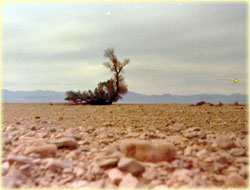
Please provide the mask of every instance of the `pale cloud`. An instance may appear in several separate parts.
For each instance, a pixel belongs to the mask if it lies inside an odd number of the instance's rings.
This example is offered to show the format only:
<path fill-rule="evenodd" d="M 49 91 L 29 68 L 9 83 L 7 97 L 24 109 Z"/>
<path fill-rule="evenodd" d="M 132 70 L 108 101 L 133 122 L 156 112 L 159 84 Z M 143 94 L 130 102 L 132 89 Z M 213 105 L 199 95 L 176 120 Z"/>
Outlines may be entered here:
<path fill-rule="evenodd" d="M 180 94 L 219 93 L 224 94 L 247 93 L 247 3 L 241 3 L 71 3 L 15 3 L 5 3 L 3 7 L 3 87 L 12 90 L 33 90 L 37 89 L 62 91 L 73 90 L 83 90 L 92 89 L 101 81 L 107 80 L 113 75 L 101 64 L 108 60 L 103 57 L 104 50 L 113 46 L 119 59 L 129 58 L 131 62 L 125 69 L 125 77 L 129 90 L 149 94 L 161 94 L 165 93 Z M 237 78 L 241 81 L 236 85 L 230 82 L 217 80 L 224 77 L 231 78 Z"/>

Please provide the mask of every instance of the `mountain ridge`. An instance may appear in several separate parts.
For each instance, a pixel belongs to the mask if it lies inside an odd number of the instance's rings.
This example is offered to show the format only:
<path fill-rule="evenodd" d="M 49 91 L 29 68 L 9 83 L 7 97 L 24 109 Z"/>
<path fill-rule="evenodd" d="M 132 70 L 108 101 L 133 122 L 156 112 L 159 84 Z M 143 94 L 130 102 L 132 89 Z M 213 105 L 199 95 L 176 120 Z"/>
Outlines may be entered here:
<path fill-rule="evenodd" d="M 224 103 L 232 103 L 237 100 L 239 103 L 247 103 L 248 96 L 243 94 L 238 93 L 229 95 L 217 94 L 209 94 L 187 95 L 174 95 L 165 93 L 161 95 L 147 95 L 131 91 L 129 91 L 122 99 L 117 102 L 120 103 L 195 103 L 199 101 L 205 101 L 213 103 L 217 103 L 220 101 Z M 63 99 L 65 98 L 65 92 L 60 92 L 48 90 L 23 91 L 11 91 L 3 88 L 2 93 L 2 102 L 8 102 L 12 103 L 13 102 L 20 103 L 24 102 L 31 103 L 38 102 L 36 103 L 49 102 L 67 102 Z"/>

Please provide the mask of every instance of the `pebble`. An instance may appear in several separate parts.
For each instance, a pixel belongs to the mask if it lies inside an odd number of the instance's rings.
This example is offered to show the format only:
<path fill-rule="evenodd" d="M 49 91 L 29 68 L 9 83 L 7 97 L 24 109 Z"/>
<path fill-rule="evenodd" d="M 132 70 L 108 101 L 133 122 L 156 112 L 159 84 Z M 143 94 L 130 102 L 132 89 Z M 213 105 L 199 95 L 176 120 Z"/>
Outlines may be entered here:
<path fill-rule="evenodd" d="M 136 188 L 138 186 L 139 182 L 137 178 L 133 176 L 129 173 L 129 174 L 126 175 L 122 180 L 119 185 L 119 188 Z"/>
<path fill-rule="evenodd" d="M 150 181 L 154 179 L 157 175 L 157 172 L 151 169 L 147 169 L 143 174 L 142 177 L 147 180 Z"/>
<path fill-rule="evenodd" d="M 18 162 L 26 164 L 32 164 L 33 162 L 32 158 L 22 155 L 9 155 L 7 158 L 8 161 L 11 162 L 15 161 Z"/>
<path fill-rule="evenodd" d="M 3 163 L 2 166 L 2 174 L 3 176 L 7 174 L 9 170 L 10 166 L 9 162 L 7 161 Z"/>
<path fill-rule="evenodd" d="M 231 164 L 232 162 L 232 156 L 229 154 L 225 152 L 224 152 L 220 153 L 220 154 L 215 156 L 214 159 L 214 160 L 223 164 Z"/>
<path fill-rule="evenodd" d="M 125 155 L 125 156 L 134 158 L 140 161 L 153 162 L 166 161 L 170 161 L 174 159 L 175 157 L 176 152 L 175 147 L 172 143 L 168 143 L 162 140 L 149 141 L 141 140 L 131 139 L 129 140 L 125 140 L 125 141 L 121 143 L 121 150 Z"/>
<path fill-rule="evenodd" d="M 4 145 L 11 145 L 12 143 L 13 138 L 12 138 L 10 136 L 2 138 L 4 139 Z"/>
<path fill-rule="evenodd" d="M 100 174 L 101 175 L 105 172 L 103 170 L 99 165 L 95 164 L 92 166 L 91 172 L 96 175 Z"/>
<path fill-rule="evenodd" d="M 200 159 L 205 159 L 208 155 L 208 153 L 206 149 L 204 149 L 200 150 L 200 151 L 196 153 L 196 156 Z"/>
<path fill-rule="evenodd" d="M 230 149 L 234 147 L 235 147 L 235 145 L 233 141 L 226 135 L 219 135 L 217 138 L 217 143 L 220 148 L 225 149 Z"/>
<path fill-rule="evenodd" d="M 246 154 L 245 150 L 241 148 L 232 148 L 229 152 L 231 155 L 236 157 L 243 156 Z"/>
<path fill-rule="evenodd" d="M 79 177 L 83 175 L 85 171 L 84 169 L 80 167 L 76 167 L 75 169 L 74 167 L 74 172 L 77 177 Z"/>
<path fill-rule="evenodd" d="M 118 164 L 118 168 L 122 170 L 123 171 L 129 172 L 136 176 L 142 174 L 145 170 L 144 166 L 134 159 L 132 158 L 128 158 L 125 157 L 121 158 L 121 159 Z"/>
<path fill-rule="evenodd" d="M 175 125 L 170 126 L 169 125 L 167 129 L 171 132 L 179 132 L 182 128 L 183 126 L 179 124 L 175 124 Z"/>
<path fill-rule="evenodd" d="M 108 171 L 108 176 L 111 182 L 117 185 L 118 185 L 123 178 L 123 174 L 118 168 L 114 168 Z"/>
<path fill-rule="evenodd" d="M 236 173 L 231 173 L 226 179 L 226 183 L 228 187 L 244 187 L 246 186 L 245 181 L 243 177 Z"/>
<path fill-rule="evenodd" d="M 119 160 L 118 158 L 108 158 L 110 159 L 105 159 L 98 162 L 98 164 L 101 168 L 105 168 L 105 169 L 117 166 L 117 164 Z"/>
<path fill-rule="evenodd" d="M 76 181 L 72 183 L 71 183 L 69 187 L 72 188 L 76 188 L 85 187 L 90 183 L 88 181 L 82 180 L 80 181 Z"/>
<path fill-rule="evenodd" d="M 177 183 L 181 186 L 187 184 L 189 184 L 192 180 L 191 175 L 192 177 L 192 174 L 190 170 L 186 169 L 178 169 L 174 171 L 170 177 L 169 182 L 168 180 L 168 185 L 172 185 L 176 183 Z"/>
<path fill-rule="evenodd" d="M 248 167 L 244 165 L 244 166 L 241 167 L 239 174 L 245 178 L 249 177 L 248 176 Z"/>
<path fill-rule="evenodd" d="M 192 153 L 193 151 L 191 146 L 187 146 L 184 151 L 184 155 L 187 156 L 192 155 Z"/>
<path fill-rule="evenodd" d="M 30 129 L 30 130 L 35 131 L 37 130 L 37 127 L 36 126 L 32 126 Z"/>
<path fill-rule="evenodd" d="M 50 128 L 49 131 L 52 132 L 56 132 L 57 130 L 57 129 L 53 127 L 54 128 Z"/>
<path fill-rule="evenodd" d="M 105 180 L 104 179 L 100 179 L 100 180 L 89 183 L 86 187 L 90 188 L 94 188 L 99 189 L 103 187 L 105 182 Z"/>
<path fill-rule="evenodd" d="M 56 155 L 57 147 L 56 145 L 52 144 L 43 144 L 45 145 L 35 146 L 30 146 L 26 148 L 24 153 L 28 155 L 28 154 L 32 153 L 36 153 L 41 155 L 42 156 L 47 156 L 51 155 L 55 156 Z"/>
<path fill-rule="evenodd" d="M 56 159 L 49 159 L 45 167 L 47 169 L 62 169 L 66 168 L 70 166 L 68 162 L 67 164 L 67 161 L 64 161 Z"/>
<path fill-rule="evenodd" d="M 56 145 L 58 148 L 65 147 L 72 148 L 72 149 L 76 148 L 78 144 L 76 140 L 74 139 L 76 138 L 65 137 L 63 138 L 62 138 L 54 140 L 50 140 L 49 142 Z"/>

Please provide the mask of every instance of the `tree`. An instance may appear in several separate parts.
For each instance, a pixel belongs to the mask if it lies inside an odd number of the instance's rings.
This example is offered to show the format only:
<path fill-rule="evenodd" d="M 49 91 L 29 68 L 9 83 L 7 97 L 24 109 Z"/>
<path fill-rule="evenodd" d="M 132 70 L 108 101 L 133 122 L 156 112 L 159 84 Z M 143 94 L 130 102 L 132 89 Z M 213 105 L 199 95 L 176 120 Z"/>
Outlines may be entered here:
<path fill-rule="evenodd" d="M 75 103 L 78 103 L 79 96 L 78 92 L 75 92 L 71 90 L 66 92 L 66 96 L 65 100 L 71 101 Z"/>
<path fill-rule="evenodd" d="M 122 95 L 126 94 L 128 90 L 124 80 L 124 78 L 122 75 L 123 72 L 124 74 L 124 70 L 123 70 L 126 65 L 129 64 L 129 59 L 125 59 L 121 64 L 120 60 L 119 62 L 114 52 L 113 48 L 112 48 L 105 50 L 104 57 L 108 58 L 112 62 L 107 62 L 103 63 L 104 66 L 110 69 L 110 71 L 114 73 L 114 78 L 113 78 L 115 85 L 115 93 L 112 101 L 116 102 L 118 99 L 122 98 Z"/>
<path fill-rule="evenodd" d="M 67 98 L 66 96 L 65 100 L 72 101 L 76 103 L 83 102 L 83 101 L 87 103 L 87 104 L 102 105 L 112 104 L 112 102 L 115 102 L 119 100 L 122 96 L 128 92 L 127 86 L 125 83 L 124 76 L 121 74 L 124 73 L 124 67 L 129 63 L 129 59 L 125 59 L 122 63 L 118 61 L 113 49 L 109 49 L 105 50 L 104 56 L 108 58 L 111 61 L 103 63 L 104 66 L 110 69 L 110 71 L 114 73 L 114 77 L 110 79 L 105 82 L 99 82 L 97 88 L 94 89 L 94 91 L 90 90 L 81 92 L 79 90 L 78 92 L 70 91 L 66 92 Z"/>

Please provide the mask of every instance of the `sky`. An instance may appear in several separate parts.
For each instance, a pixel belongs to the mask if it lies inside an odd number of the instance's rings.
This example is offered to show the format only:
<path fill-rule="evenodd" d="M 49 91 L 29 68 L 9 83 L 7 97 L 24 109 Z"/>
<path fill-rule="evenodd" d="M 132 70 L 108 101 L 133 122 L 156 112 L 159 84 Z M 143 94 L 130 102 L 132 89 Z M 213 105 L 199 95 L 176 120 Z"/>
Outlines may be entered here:
<path fill-rule="evenodd" d="M 239 93 L 244 94 L 248 93 L 247 86 L 248 82 L 247 59 L 248 10 L 247 3 L 179 3 L 162 2 L 154 3 L 83 3 L 3 3 L 3 9 L 2 38 L 3 56 L 3 67 L 2 88 L 15 91 L 50 90 L 64 92 L 70 90 L 82 90 L 94 89 L 99 82 L 108 80 L 113 76 L 108 69 L 104 67 L 103 63 L 109 61 L 104 56 L 104 51 L 109 48 L 114 48 L 116 55 L 121 62 L 126 58 L 130 59 L 130 63 L 124 68 L 124 75 L 128 90 L 149 95 L 173 94 L 180 95 L 203 94 L 228 94 Z M 240 80 L 237 84 L 232 81 L 218 80 L 222 78 Z"/>

